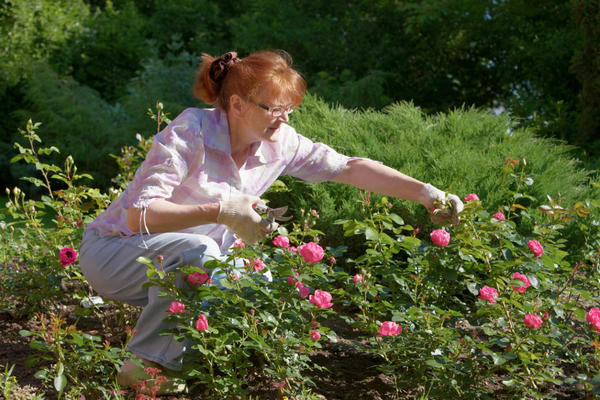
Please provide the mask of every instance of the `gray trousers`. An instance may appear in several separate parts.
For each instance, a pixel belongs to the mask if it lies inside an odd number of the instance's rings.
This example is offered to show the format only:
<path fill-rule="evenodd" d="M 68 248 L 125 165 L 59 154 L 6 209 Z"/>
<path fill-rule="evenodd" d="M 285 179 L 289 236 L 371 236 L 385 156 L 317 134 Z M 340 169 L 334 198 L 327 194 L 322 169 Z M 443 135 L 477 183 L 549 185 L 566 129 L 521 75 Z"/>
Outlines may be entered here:
<path fill-rule="evenodd" d="M 135 327 L 136 333 L 129 343 L 128 350 L 140 357 L 150 360 L 170 369 L 179 370 L 181 366 L 184 344 L 175 340 L 171 335 L 158 335 L 161 330 L 172 327 L 164 321 L 172 299 L 158 296 L 160 288 L 154 286 L 146 288 L 141 286 L 148 281 L 146 273 L 147 267 L 135 260 L 140 256 L 144 256 L 154 261 L 158 266 L 157 255 L 163 255 L 163 268 L 167 273 L 186 265 L 201 266 L 207 261 L 222 257 L 219 247 L 214 240 L 206 236 L 182 233 L 164 233 L 126 237 L 101 237 L 96 231 L 87 229 L 84 234 L 79 250 L 79 260 L 82 271 L 89 283 L 100 296 L 121 301 L 132 305 L 144 307 Z M 186 284 L 181 280 L 181 274 L 177 274 L 176 284 L 180 287 Z"/>

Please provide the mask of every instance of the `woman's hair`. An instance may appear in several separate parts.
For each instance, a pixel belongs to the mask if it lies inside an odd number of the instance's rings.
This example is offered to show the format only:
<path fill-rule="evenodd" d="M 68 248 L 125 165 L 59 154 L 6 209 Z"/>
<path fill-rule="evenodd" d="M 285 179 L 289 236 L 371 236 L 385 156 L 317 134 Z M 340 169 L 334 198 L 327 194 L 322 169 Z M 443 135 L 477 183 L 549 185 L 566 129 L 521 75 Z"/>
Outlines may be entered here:
<path fill-rule="evenodd" d="M 270 98 L 290 101 L 292 107 L 296 107 L 302 102 L 306 89 L 306 82 L 300 74 L 292 68 L 292 57 L 284 51 L 260 51 L 243 58 L 238 58 L 236 52 L 228 52 L 216 58 L 204 53 L 196 75 L 193 87 L 194 95 L 207 104 L 214 105 L 224 110 L 228 110 L 230 95 L 237 94 L 243 98 L 255 100 L 264 90 Z"/>

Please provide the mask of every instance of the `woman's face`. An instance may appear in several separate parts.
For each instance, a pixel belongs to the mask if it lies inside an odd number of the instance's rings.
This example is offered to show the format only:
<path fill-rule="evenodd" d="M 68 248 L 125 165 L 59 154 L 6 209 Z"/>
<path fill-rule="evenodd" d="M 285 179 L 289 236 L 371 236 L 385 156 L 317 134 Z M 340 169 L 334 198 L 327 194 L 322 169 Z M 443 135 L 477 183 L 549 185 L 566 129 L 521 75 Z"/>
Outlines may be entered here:
<path fill-rule="evenodd" d="M 261 141 L 276 142 L 280 139 L 281 124 L 289 122 L 289 110 L 291 110 L 290 104 L 280 101 L 269 101 L 265 96 L 261 96 L 259 100 L 250 99 L 246 100 L 247 106 L 247 111 L 245 117 L 244 125 L 247 139 L 252 142 Z M 280 116 L 276 117 L 272 115 L 272 109 L 281 108 L 288 111 L 283 112 Z"/>

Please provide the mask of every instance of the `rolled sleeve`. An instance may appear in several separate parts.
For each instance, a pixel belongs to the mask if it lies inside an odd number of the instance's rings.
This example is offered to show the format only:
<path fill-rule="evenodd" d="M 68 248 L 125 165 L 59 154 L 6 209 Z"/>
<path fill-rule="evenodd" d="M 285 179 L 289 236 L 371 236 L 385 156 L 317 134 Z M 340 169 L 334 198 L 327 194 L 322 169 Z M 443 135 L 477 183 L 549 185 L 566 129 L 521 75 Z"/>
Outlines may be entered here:
<path fill-rule="evenodd" d="M 145 208 L 153 201 L 157 199 L 166 199 L 170 198 L 175 188 L 180 185 L 188 173 L 189 167 L 193 160 L 194 154 L 202 154 L 202 149 L 197 148 L 203 145 L 201 141 L 194 137 L 196 132 L 195 125 L 188 120 L 183 112 L 181 117 L 174 121 L 161 132 L 154 137 L 153 144 L 144 161 L 138 170 L 128 191 L 128 206 L 138 208 Z"/>
<path fill-rule="evenodd" d="M 315 183 L 319 183 L 331 180 L 346 166 L 349 161 L 359 159 L 367 159 L 359 157 L 350 157 L 339 153 L 329 146 L 323 143 L 313 141 L 297 133 L 297 141 L 294 145 L 295 149 L 292 153 L 293 155 L 282 175 L 290 175 L 300 179 Z"/>

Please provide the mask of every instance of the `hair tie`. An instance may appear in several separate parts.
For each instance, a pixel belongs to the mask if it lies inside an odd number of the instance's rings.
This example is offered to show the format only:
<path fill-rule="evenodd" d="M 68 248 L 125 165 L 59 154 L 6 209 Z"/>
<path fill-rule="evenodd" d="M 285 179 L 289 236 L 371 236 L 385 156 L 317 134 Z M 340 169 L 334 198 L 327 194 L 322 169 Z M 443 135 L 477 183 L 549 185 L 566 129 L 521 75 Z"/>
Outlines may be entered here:
<path fill-rule="evenodd" d="M 212 62 L 209 73 L 210 78 L 215 82 L 219 84 L 223 80 L 229 69 L 234 64 L 242 60 L 237 57 L 237 53 L 233 51 L 223 54 Z"/>

